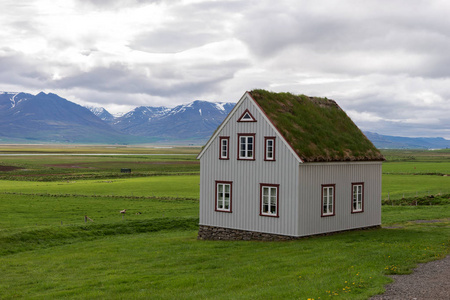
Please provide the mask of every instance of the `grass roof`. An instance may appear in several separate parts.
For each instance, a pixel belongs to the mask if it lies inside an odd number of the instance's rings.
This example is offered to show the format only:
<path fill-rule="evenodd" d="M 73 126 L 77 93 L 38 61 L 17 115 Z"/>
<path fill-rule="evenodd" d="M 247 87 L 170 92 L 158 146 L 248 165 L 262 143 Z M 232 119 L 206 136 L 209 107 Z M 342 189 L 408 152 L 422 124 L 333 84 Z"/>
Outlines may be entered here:
<path fill-rule="evenodd" d="M 294 95 L 290 93 L 275 93 L 263 90 L 252 90 L 250 94 L 298 155 L 303 161 L 308 162 L 351 161 L 380 161 L 385 159 L 381 153 L 361 131 L 335 101 L 324 98 L 310 97 L 303 95 Z"/>

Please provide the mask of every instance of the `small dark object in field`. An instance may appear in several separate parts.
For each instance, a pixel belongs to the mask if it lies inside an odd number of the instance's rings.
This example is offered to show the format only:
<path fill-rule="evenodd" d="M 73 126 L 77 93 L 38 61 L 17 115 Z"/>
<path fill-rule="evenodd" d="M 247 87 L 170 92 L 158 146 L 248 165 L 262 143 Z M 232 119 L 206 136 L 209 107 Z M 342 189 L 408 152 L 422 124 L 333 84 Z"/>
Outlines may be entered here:
<path fill-rule="evenodd" d="M 126 168 L 122 168 L 121 171 L 121 173 L 131 173 L 131 169 Z"/>
<path fill-rule="evenodd" d="M 126 213 L 126 209 L 123 210 L 119 212 L 122 214 L 125 214 Z"/>
<path fill-rule="evenodd" d="M 136 215 L 138 215 L 143 214 L 141 212 L 137 212 Z"/>

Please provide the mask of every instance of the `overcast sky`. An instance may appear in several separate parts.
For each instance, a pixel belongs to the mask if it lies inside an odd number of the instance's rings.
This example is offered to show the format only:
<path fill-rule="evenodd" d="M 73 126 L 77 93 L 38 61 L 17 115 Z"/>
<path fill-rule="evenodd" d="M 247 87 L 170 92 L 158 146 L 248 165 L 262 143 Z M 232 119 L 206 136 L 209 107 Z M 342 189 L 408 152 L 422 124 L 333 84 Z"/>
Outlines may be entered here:
<path fill-rule="evenodd" d="M 298 0 L 195 1 L 191 0 L 0 0 L 0 91 L 37 93 L 41 91 L 55 93 L 78 104 L 101 106 L 113 113 L 128 111 L 137 106 L 172 106 L 197 100 L 237 102 L 245 91 L 257 88 L 331 98 L 337 101 L 361 129 L 388 135 L 442 137 L 450 139 L 450 0 L 391 0 L 387 1 L 353 0 L 308 1 Z"/>

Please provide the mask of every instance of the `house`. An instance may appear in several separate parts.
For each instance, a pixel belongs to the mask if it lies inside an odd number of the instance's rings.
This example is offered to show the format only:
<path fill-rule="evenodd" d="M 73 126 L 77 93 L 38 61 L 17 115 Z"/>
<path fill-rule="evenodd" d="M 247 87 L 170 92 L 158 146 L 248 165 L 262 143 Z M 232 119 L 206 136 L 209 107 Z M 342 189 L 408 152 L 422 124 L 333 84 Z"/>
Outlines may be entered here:
<path fill-rule="evenodd" d="M 275 93 L 262 90 L 254 90 L 244 94 L 198 155 L 200 162 L 200 218 L 199 239 L 257 239 L 261 240 L 288 239 L 360 228 L 378 227 L 381 223 L 381 172 L 383 156 L 336 103 L 332 100 L 285 93 Z"/>

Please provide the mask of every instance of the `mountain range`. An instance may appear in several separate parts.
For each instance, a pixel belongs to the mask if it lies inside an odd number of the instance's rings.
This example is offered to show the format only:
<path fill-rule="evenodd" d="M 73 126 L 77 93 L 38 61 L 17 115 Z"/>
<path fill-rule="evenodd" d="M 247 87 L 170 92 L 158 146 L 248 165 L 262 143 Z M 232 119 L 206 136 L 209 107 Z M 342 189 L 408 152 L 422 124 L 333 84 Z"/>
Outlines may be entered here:
<path fill-rule="evenodd" d="M 137 107 L 131 111 L 120 116 L 114 116 L 105 109 L 100 107 L 84 107 L 51 93 L 47 94 L 42 92 L 36 95 L 21 93 L 0 92 L 0 143 L 76 143 L 121 144 L 157 143 L 166 144 L 186 144 L 203 145 L 234 107 L 235 103 L 217 103 L 197 100 L 187 104 L 177 106 L 173 108 L 144 106 Z M 450 141 L 442 138 L 413 138 L 389 136 L 370 132 L 364 132 L 369 139 L 379 148 L 407 148 L 430 149 L 450 148 Z"/>

